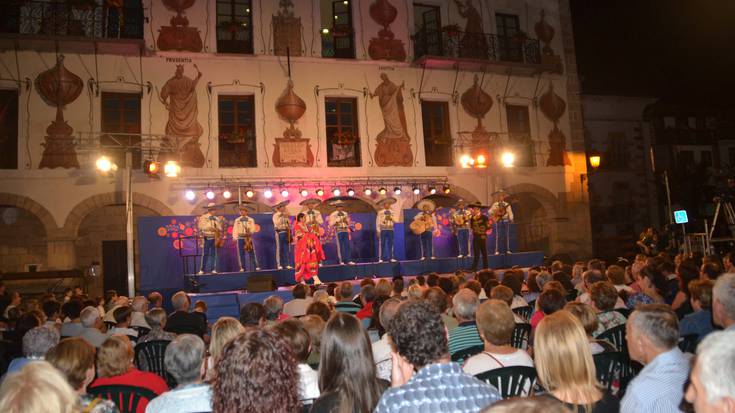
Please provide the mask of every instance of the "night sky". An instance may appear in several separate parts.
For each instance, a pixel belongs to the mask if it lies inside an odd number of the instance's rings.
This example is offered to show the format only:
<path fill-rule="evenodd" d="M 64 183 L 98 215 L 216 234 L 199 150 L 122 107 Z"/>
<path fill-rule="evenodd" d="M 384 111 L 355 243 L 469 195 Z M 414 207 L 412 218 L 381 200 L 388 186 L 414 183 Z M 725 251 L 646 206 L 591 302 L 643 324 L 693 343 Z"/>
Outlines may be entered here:
<path fill-rule="evenodd" d="M 712 102 L 733 102 L 735 89 L 735 0 L 571 0 L 578 66 L 584 93 L 615 94 L 635 96 L 656 96 L 670 98 L 703 98 Z"/>

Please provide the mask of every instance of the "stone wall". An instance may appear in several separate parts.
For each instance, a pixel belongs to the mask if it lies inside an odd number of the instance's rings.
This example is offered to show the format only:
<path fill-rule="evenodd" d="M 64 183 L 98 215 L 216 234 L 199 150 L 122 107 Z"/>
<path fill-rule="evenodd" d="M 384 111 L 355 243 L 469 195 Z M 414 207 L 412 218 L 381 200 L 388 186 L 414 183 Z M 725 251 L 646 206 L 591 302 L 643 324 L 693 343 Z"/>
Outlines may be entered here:
<path fill-rule="evenodd" d="M 27 271 L 27 264 L 40 264 L 36 271 L 47 270 L 45 231 L 43 223 L 31 212 L 21 208 L 2 206 L 0 210 L 0 272 L 20 272 Z"/>

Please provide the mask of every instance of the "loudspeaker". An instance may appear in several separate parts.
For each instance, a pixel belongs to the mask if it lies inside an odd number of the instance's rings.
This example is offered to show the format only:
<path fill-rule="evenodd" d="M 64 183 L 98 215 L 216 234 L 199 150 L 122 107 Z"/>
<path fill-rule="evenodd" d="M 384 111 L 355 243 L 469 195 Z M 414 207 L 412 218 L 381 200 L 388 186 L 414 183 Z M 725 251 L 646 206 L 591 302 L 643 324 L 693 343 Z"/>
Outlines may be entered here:
<path fill-rule="evenodd" d="M 257 292 L 266 292 L 275 290 L 275 283 L 272 275 L 254 275 L 249 277 L 246 287 L 247 291 L 252 293 Z"/>

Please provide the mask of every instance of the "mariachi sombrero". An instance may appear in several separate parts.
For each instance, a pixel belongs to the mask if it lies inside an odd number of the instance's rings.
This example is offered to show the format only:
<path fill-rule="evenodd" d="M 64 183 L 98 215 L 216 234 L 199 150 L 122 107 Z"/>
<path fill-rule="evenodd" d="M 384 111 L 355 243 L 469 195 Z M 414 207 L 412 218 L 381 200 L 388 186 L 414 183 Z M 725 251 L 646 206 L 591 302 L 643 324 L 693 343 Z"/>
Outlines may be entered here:
<path fill-rule="evenodd" d="M 424 210 L 428 205 L 429 210 L 433 212 L 436 208 L 436 204 L 432 200 L 428 199 L 423 199 L 417 203 L 416 206 L 419 210 Z"/>
<path fill-rule="evenodd" d="M 305 199 L 302 201 L 300 203 L 301 206 L 316 205 L 320 204 L 321 202 L 322 201 L 316 198 L 308 198 L 310 199 Z"/>
<path fill-rule="evenodd" d="M 378 201 L 377 201 L 376 205 L 378 206 L 382 206 L 387 203 L 387 204 L 392 205 L 396 203 L 397 201 L 397 199 L 392 197 L 387 197 L 383 199 Z"/>

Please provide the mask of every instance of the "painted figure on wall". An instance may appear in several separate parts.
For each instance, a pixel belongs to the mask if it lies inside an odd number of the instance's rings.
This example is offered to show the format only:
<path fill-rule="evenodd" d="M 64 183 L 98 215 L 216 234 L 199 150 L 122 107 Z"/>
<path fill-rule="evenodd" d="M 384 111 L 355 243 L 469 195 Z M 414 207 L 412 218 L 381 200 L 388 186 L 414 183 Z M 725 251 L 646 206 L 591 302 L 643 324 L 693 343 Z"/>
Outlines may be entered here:
<path fill-rule="evenodd" d="M 184 75 L 184 65 L 177 65 L 175 75 L 165 83 L 160 92 L 159 98 L 169 112 L 168 121 L 166 125 L 166 135 L 168 139 L 173 140 L 172 144 L 180 150 L 183 164 L 187 166 L 198 167 L 204 166 L 204 157 L 200 149 L 199 138 L 204 131 L 198 120 L 198 114 L 196 88 L 198 82 L 202 75 L 195 63 L 194 67 L 197 71 L 196 79 L 192 79 Z"/>
<path fill-rule="evenodd" d="M 473 0 L 466 0 L 464 3 L 460 0 L 455 0 L 458 10 L 459 15 L 466 19 L 465 32 L 460 41 L 460 50 L 459 48 L 460 57 L 480 59 L 487 59 L 488 45 L 487 40 L 483 32 L 482 16 L 473 3 Z"/>
<path fill-rule="evenodd" d="M 378 166 L 411 166 L 413 162 L 413 155 L 410 145 L 410 138 L 408 134 L 402 92 L 404 85 L 397 85 L 389 79 L 385 73 L 381 74 L 382 83 L 378 85 L 371 97 L 378 96 L 385 127 L 377 136 L 377 144 L 375 154 L 375 159 Z"/>

